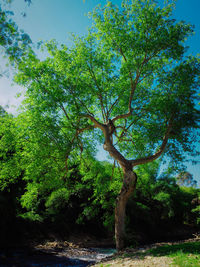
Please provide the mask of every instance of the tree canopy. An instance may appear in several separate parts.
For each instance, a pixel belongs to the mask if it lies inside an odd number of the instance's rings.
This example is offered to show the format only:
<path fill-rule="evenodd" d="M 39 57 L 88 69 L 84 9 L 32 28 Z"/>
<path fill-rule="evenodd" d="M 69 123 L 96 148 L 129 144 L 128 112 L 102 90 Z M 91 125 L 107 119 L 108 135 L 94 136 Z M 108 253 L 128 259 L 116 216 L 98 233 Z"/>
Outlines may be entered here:
<path fill-rule="evenodd" d="M 39 111 L 45 117 L 51 117 L 61 129 L 68 127 L 73 131 L 73 137 L 84 138 L 92 138 L 91 129 L 95 127 L 95 138 L 101 142 L 106 136 L 104 125 L 108 125 L 112 120 L 113 128 L 112 138 L 113 142 L 112 146 L 122 153 L 114 156 L 110 149 L 109 153 L 117 160 L 129 159 L 133 166 L 158 158 L 165 148 L 169 155 L 175 160 L 183 160 L 186 152 L 194 153 L 195 149 L 194 142 L 196 135 L 195 131 L 199 125 L 199 112 L 196 105 L 197 94 L 199 87 L 199 58 L 186 55 L 185 39 L 193 33 L 193 26 L 181 22 L 177 22 L 171 19 L 172 5 L 161 8 L 152 1 L 134 1 L 132 4 L 125 0 L 120 9 L 114 6 L 110 2 L 103 8 L 98 7 L 92 14 L 94 26 L 85 38 L 74 37 L 74 46 L 70 48 L 63 45 L 59 48 L 54 41 L 46 44 L 50 56 L 41 62 L 33 53 L 28 55 L 19 66 L 19 73 L 16 81 L 27 87 L 27 107 Z"/>

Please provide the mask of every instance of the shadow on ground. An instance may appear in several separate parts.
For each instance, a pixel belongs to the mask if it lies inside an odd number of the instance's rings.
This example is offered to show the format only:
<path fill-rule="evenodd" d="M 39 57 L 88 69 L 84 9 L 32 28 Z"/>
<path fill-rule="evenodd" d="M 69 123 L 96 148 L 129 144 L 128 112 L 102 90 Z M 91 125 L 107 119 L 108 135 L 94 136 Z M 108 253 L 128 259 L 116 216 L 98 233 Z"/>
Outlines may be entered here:
<path fill-rule="evenodd" d="M 29 252 L 21 251 L 12 251 L 8 252 L 8 251 L 5 253 L 1 252 L 0 255 L 0 267 L 31 267 L 35 266 L 40 267 L 68 267 L 72 266 L 81 267 L 85 267 L 91 264 L 91 262 L 85 261 L 78 259 L 72 259 L 62 256 L 60 256 L 49 254 L 38 252 L 33 251 L 35 252 L 33 254 Z"/>

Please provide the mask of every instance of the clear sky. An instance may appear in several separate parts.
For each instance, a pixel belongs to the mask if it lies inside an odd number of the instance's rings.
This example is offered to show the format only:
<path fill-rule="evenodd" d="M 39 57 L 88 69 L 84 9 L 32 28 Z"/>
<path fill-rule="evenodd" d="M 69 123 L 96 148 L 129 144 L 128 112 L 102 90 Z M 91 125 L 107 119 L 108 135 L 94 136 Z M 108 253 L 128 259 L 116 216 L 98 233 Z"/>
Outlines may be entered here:
<path fill-rule="evenodd" d="M 23 0 L 14 0 L 10 8 L 14 11 L 15 15 L 13 17 L 19 27 L 29 34 L 34 43 L 43 40 L 55 39 L 60 43 L 70 44 L 69 33 L 75 33 L 81 35 L 87 34 L 87 28 L 91 25 L 91 21 L 86 14 L 99 4 L 103 5 L 108 1 L 104 0 L 32 0 L 32 4 L 28 7 Z M 200 52 L 200 0 L 177 0 L 176 9 L 174 12 L 174 18 L 178 20 L 183 20 L 195 25 L 195 30 L 196 34 L 188 40 L 188 44 L 190 47 L 188 53 L 194 55 Z M 9 78 L 4 77 L 0 79 L 0 105 L 4 106 L 10 104 L 8 110 L 14 113 L 17 109 L 11 106 L 13 105 L 19 106 L 20 100 L 15 98 L 16 93 L 22 89 L 15 85 L 11 86 L 11 77 Z M 192 173 L 200 185 L 200 163 L 193 166 L 189 162 L 188 167 L 188 171 Z M 112 3 L 120 5 L 122 1 L 120 0 L 113 0 Z M 104 159 L 105 155 L 100 151 L 99 158 Z M 26 12 L 27 16 L 24 18 L 21 14 L 22 12 Z M 1 65 L 4 66 L 4 61 L 0 59 Z M 159 0 L 160 5 L 162 5 L 163 1 Z M 3 0 L 0 0 L 1 4 Z"/>

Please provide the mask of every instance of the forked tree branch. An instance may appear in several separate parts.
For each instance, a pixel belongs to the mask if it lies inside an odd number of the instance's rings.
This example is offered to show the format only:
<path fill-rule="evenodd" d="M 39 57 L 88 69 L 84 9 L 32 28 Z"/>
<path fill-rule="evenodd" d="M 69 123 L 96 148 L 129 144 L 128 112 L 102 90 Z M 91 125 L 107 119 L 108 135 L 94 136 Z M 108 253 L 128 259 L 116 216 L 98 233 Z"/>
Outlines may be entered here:
<path fill-rule="evenodd" d="M 94 72 L 92 68 L 92 65 L 90 69 L 90 66 L 88 66 L 89 70 L 89 72 L 94 81 L 99 93 L 98 95 L 101 107 L 102 116 L 104 121 L 105 122 L 108 118 L 106 117 L 106 113 L 104 105 L 103 98 L 100 86 L 99 87 L 98 82 L 97 80 Z"/>
<path fill-rule="evenodd" d="M 89 126 L 79 129 L 77 129 L 77 135 L 78 135 L 85 131 L 94 129 L 94 126 L 92 125 L 87 125 Z"/>
<path fill-rule="evenodd" d="M 120 98 L 119 96 L 111 105 L 110 109 L 108 111 L 108 118 L 113 108 L 118 102 Z"/>
<path fill-rule="evenodd" d="M 160 157 L 162 153 L 163 153 L 165 149 L 169 138 L 170 132 L 172 128 L 173 120 L 174 116 L 171 116 L 171 118 L 169 120 L 166 132 L 161 145 L 157 152 L 153 154 L 153 155 L 138 159 L 134 160 L 130 160 L 130 161 L 132 165 L 132 167 L 136 167 L 135 166 L 151 162 L 155 160 L 159 157 Z"/>
<path fill-rule="evenodd" d="M 133 113 L 129 112 L 125 114 L 118 115 L 112 119 L 113 123 L 117 120 L 120 119 L 124 119 L 130 117 L 128 116 L 132 116 L 130 115 Z"/>
<path fill-rule="evenodd" d="M 84 117 L 90 119 L 94 124 L 95 125 L 92 127 L 100 128 L 104 133 L 105 129 L 105 125 L 97 121 L 92 115 L 88 114 L 81 114 L 81 117 Z"/>

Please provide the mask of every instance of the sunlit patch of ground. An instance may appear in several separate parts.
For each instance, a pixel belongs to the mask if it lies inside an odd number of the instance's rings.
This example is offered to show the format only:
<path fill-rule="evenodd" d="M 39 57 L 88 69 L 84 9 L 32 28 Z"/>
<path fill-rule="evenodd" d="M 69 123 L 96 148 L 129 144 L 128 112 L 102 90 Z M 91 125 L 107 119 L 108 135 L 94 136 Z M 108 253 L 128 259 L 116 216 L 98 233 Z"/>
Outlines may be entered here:
<path fill-rule="evenodd" d="M 153 266 L 166 267 L 171 266 L 172 262 L 172 261 L 170 258 L 166 257 L 160 257 L 156 258 L 151 256 L 147 256 L 143 258 L 138 257 L 132 258 L 124 258 L 112 260 L 105 263 L 101 263 L 94 266 L 102 267 L 106 267 L 113 266 L 119 267 L 123 266 L 128 267 L 149 267 Z"/>
<path fill-rule="evenodd" d="M 127 249 L 124 251 L 117 254 L 101 263 L 94 265 L 97 267 L 107 267 L 114 266 L 119 267 L 123 266 L 128 267 L 134 266 L 141 267 L 149 267 L 153 266 L 162 267 L 174 266 L 185 267 L 200 267 L 200 239 L 189 240 L 184 242 L 172 243 L 159 243 L 148 247 L 148 246 L 142 249 Z"/>

